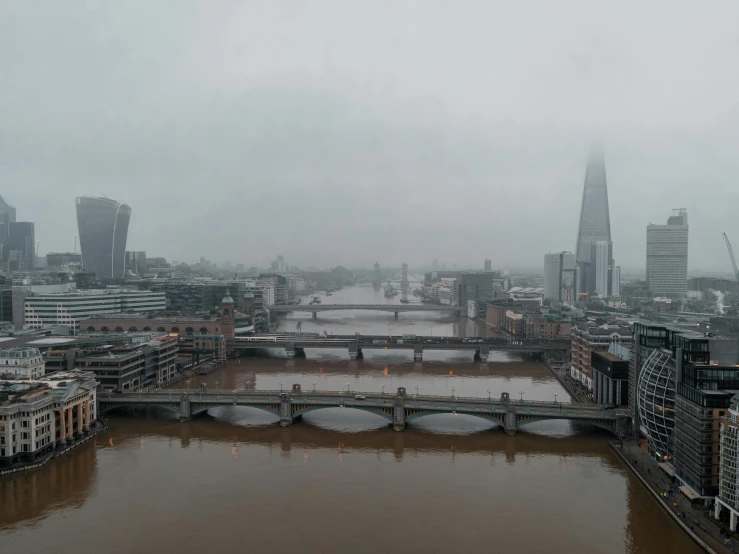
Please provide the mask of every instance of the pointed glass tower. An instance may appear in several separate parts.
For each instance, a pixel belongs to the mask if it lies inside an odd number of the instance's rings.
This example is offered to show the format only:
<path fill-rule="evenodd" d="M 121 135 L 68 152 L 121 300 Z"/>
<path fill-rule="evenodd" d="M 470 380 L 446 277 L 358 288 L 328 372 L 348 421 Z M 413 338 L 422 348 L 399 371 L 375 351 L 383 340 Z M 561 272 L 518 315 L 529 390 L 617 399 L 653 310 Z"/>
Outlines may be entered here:
<path fill-rule="evenodd" d="M 591 261 L 591 245 L 598 241 L 611 241 L 610 222 L 604 152 L 601 145 L 597 144 L 591 148 L 586 171 L 582 201 L 577 241 L 576 259 L 578 263 Z"/>

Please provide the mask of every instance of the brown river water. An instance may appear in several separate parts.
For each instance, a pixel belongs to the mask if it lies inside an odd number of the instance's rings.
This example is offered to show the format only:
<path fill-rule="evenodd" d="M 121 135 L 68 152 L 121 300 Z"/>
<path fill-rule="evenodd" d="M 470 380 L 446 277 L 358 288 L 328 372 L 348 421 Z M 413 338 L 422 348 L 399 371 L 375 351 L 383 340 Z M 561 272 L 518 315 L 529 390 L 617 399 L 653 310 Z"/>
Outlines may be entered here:
<path fill-rule="evenodd" d="M 271 552 L 434 553 L 478 552 L 545 553 L 571 552 L 619 554 L 697 553 L 701 550 L 671 521 L 611 449 L 606 431 L 562 421 L 535 423 L 511 438 L 487 421 L 468 416 L 436 415 L 416 420 L 401 433 L 393 432 L 379 416 L 347 408 L 313 411 L 291 427 L 279 428 L 274 415 L 244 407 L 213 408 L 208 415 L 181 423 L 165 412 L 110 414 L 109 429 L 68 454 L 37 469 L 0 478 L 0 552 L 90 552 L 135 553 Z M 497 352 L 488 364 L 473 362 L 471 352 L 426 352 L 422 363 L 413 362 L 411 352 L 368 351 L 363 361 L 351 362 L 344 350 L 309 351 L 305 360 L 287 360 L 281 351 L 236 359 L 209 375 L 193 377 L 192 384 L 228 390 L 248 384 L 260 390 L 300 383 L 304 389 L 378 391 L 404 386 L 412 393 L 468 396 L 497 397 L 503 392 L 538 400 L 568 400 L 568 396 L 544 364 Z M 300 320 L 304 331 L 431 334 L 470 336 L 485 333 L 475 322 L 429 314 L 402 314 L 397 323 L 390 312 L 327 312 L 314 323 L 308 314 L 290 315 L 280 327 L 291 332 Z M 398 301 L 376 297 L 371 287 L 352 287 L 323 299 L 323 303 Z"/>

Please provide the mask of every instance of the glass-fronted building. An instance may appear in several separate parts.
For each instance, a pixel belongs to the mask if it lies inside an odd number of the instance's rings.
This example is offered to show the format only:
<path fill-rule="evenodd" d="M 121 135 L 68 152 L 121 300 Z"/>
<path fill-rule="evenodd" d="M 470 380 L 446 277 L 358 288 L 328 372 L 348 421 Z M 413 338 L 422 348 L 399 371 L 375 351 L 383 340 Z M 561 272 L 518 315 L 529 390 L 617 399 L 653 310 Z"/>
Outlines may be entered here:
<path fill-rule="evenodd" d="M 131 212 L 131 208 L 127 205 L 108 198 L 78 197 L 76 203 L 79 236 L 83 267 L 89 272 L 95 273 L 98 279 L 102 280 L 115 279 L 123 279 L 125 275 L 125 259 L 127 235 Z"/>

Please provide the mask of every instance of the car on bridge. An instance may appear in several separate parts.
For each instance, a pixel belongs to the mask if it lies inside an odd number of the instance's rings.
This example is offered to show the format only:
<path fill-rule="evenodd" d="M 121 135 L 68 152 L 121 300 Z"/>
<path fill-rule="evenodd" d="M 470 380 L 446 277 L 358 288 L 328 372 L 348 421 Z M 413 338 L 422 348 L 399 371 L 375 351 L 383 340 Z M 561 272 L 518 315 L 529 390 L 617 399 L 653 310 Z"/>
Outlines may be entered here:
<path fill-rule="evenodd" d="M 355 401 L 356 400 L 366 400 L 366 397 L 362 395 L 358 394 L 354 396 Z"/>

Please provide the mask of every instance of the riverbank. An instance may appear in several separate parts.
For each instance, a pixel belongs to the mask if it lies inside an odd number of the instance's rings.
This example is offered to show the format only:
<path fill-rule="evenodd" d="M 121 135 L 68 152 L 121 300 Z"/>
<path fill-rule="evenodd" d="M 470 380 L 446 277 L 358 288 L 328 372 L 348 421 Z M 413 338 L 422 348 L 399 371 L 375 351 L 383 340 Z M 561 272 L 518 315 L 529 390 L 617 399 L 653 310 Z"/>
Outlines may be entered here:
<path fill-rule="evenodd" d="M 576 402 L 585 403 L 586 401 L 579 394 L 584 394 L 584 390 L 579 393 L 575 392 L 577 388 L 577 382 L 569 376 L 566 368 L 553 366 L 550 361 L 545 359 L 544 362 L 548 368 L 554 375 L 562 386 Z"/>
<path fill-rule="evenodd" d="M 89 431 L 87 435 L 60 449 L 56 449 L 40 458 L 32 462 L 17 464 L 8 468 L 3 468 L 0 472 L 0 476 L 26 471 L 40 467 L 52 460 L 60 456 L 69 452 L 91 439 L 99 433 L 108 429 L 108 425 L 102 422 L 97 422 L 97 425 Z"/>
<path fill-rule="evenodd" d="M 611 447 L 627 466 L 642 483 L 662 509 L 670 516 L 693 541 L 710 554 L 726 554 L 735 553 L 739 547 L 739 543 L 733 539 L 723 536 L 722 531 L 705 517 L 705 510 L 696 509 L 679 493 L 674 485 L 652 457 L 644 454 L 638 443 L 628 442 L 611 442 Z"/>

